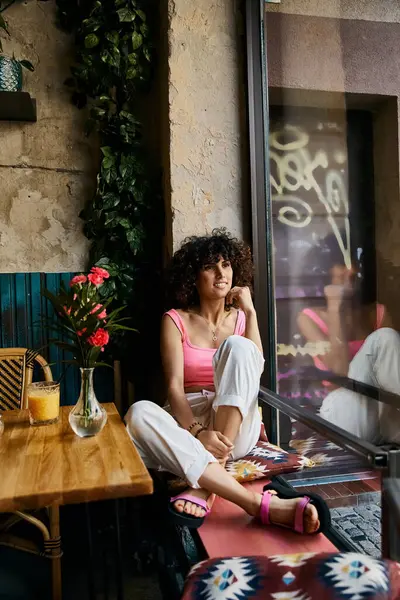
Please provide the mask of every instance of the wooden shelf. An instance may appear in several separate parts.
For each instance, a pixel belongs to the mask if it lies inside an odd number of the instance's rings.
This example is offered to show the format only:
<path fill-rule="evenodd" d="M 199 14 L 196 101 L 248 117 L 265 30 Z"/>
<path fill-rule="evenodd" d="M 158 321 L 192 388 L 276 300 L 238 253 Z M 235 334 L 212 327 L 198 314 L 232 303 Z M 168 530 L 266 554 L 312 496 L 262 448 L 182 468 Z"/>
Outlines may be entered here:
<path fill-rule="evenodd" d="M 28 92 L 12 92 L 0 91 L 0 120 L 11 121 L 37 122 L 36 101 Z"/>

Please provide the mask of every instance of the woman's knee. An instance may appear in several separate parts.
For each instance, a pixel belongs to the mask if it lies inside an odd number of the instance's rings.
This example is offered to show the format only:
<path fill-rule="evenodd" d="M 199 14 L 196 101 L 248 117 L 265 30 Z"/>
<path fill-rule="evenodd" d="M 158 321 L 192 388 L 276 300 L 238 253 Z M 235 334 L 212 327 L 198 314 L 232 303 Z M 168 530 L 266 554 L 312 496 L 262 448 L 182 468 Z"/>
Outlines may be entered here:
<path fill-rule="evenodd" d="M 125 417 L 126 426 L 130 435 L 136 439 L 139 439 L 145 436 L 147 431 L 155 422 L 159 421 L 160 410 L 163 410 L 156 404 L 150 401 L 143 400 L 133 404 L 129 409 Z"/>
<path fill-rule="evenodd" d="M 222 343 L 219 349 L 219 353 L 226 352 L 237 354 L 240 356 L 247 352 L 253 352 L 254 350 L 258 350 L 254 342 L 242 336 L 236 335 L 231 335 Z"/>
<path fill-rule="evenodd" d="M 395 329 L 387 327 L 383 327 L 375 331 L 367 337 L 367 341 L 371 344 L 377 344 L 381 347 L 395 348 L 400 347 L 400 335 Z"/>

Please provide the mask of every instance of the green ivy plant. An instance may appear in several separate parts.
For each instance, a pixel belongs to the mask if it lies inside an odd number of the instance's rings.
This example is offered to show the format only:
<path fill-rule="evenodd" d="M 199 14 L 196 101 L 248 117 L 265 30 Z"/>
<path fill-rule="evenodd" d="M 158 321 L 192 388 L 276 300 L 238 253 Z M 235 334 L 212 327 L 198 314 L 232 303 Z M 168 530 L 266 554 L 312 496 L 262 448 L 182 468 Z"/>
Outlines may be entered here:
<path fill-rule="evenodd" d="M 145 160 L 140 123 L 135 113 L 138 96 L 145 89 L 151 73 L 152 53 L 145 4 L 137 0 L 57 0 L 58 19 L 61 26 L 74 34 L 76 54 L 71 77 L 65 83 L 71 87 L 73 102 L 80 108 L 86 107 L 88 111 L 87 133 L 97 130 L 100 139 L 101 155 L 95 195 L 80 215 L 85 220 L 84 232 L 91 242 L 91 260 L 94 264 L 106 268 L 112 277 L 103 287 L 106 294 L 113 294 L 118 302 L 129 306 L 133 315 L 141 295 L 143 279 L 158 259 L 161 237 L 160 202 L 158 190 L 148 183 L 154 179 Z"/>

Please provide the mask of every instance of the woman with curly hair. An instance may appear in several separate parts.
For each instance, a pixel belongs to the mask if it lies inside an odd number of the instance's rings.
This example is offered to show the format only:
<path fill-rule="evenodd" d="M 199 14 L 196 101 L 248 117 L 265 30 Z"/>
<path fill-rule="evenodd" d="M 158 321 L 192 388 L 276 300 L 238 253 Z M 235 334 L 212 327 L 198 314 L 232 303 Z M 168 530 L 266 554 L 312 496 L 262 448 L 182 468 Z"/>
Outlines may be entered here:
<path fill-rule="evenodd" d="M 258 406 L 259 384 L 264 365 L 260 335 L 250 289 L 253 271 L 250 249 L 223 229 L 213 231 L 211 236 L 187 238 L 173 257 L 168 274 L 169 295 L 172 308 L 162 317 L 161 350 L 167 390 L 167 403 L 164 409 L 149 401 L 139 401 L 130 408 L 125 419 L 129 433 L 148 467 L 171 472 L 187 481 L 189 489 L 171 500 L 170 509 L 174 516 L 190 527 L 198 527 L 210 511 L 212 495 L 216 494 L 242 507 L 248 514 L 259 517 L 264 524 L 275 524 L 292 527 L 298 532 L 315 533 L 320 530 L 320 516 L 316 506 L 310 498 L 300 497 L 284 499 L 269 489 L 260 494 L 248 490 L 236 481 L 224 468 L 227 458 L 240 459 L 251 450 L 259 439 L 261 422 Z"/>

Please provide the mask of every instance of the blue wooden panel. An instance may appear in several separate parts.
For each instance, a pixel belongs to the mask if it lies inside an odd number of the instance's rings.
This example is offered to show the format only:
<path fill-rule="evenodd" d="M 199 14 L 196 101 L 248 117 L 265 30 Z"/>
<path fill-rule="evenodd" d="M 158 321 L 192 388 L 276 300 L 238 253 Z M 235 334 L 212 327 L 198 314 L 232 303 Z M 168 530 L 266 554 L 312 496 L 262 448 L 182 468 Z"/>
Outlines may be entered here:
<path fill-rule="evenodd" d="M 61 404 L 74 404 L 79 396 L 80 381 L 79 370 L 74 366 L 67 367 L 62 361 L 71 358 L 69 354 L 59 349 L 53 344 L 49 344 L 49 339 L 57 335 L 49 332 L 41 326 L 41 316 L 52 316 L 52 307 L 40 293 L 43 286 L 56 295 L 63 280 L 66 287 L 74 273 L 56 273 L 52 274 L 40 273 L 19 273 L 17 274 L 0 274 L 0 339 L 1 347 L 25 347 L 39 350 L 51 365 L 54 379 L 59 379 L 64 371 L 66 376 L 62 379 L 61 390 Z M 112 369 L 104 369 L 108 374 L 100 374 L 108 380 L 108 387 L 112 394 Z M 110 396 L 104 400 L 109 400 Z"/>

